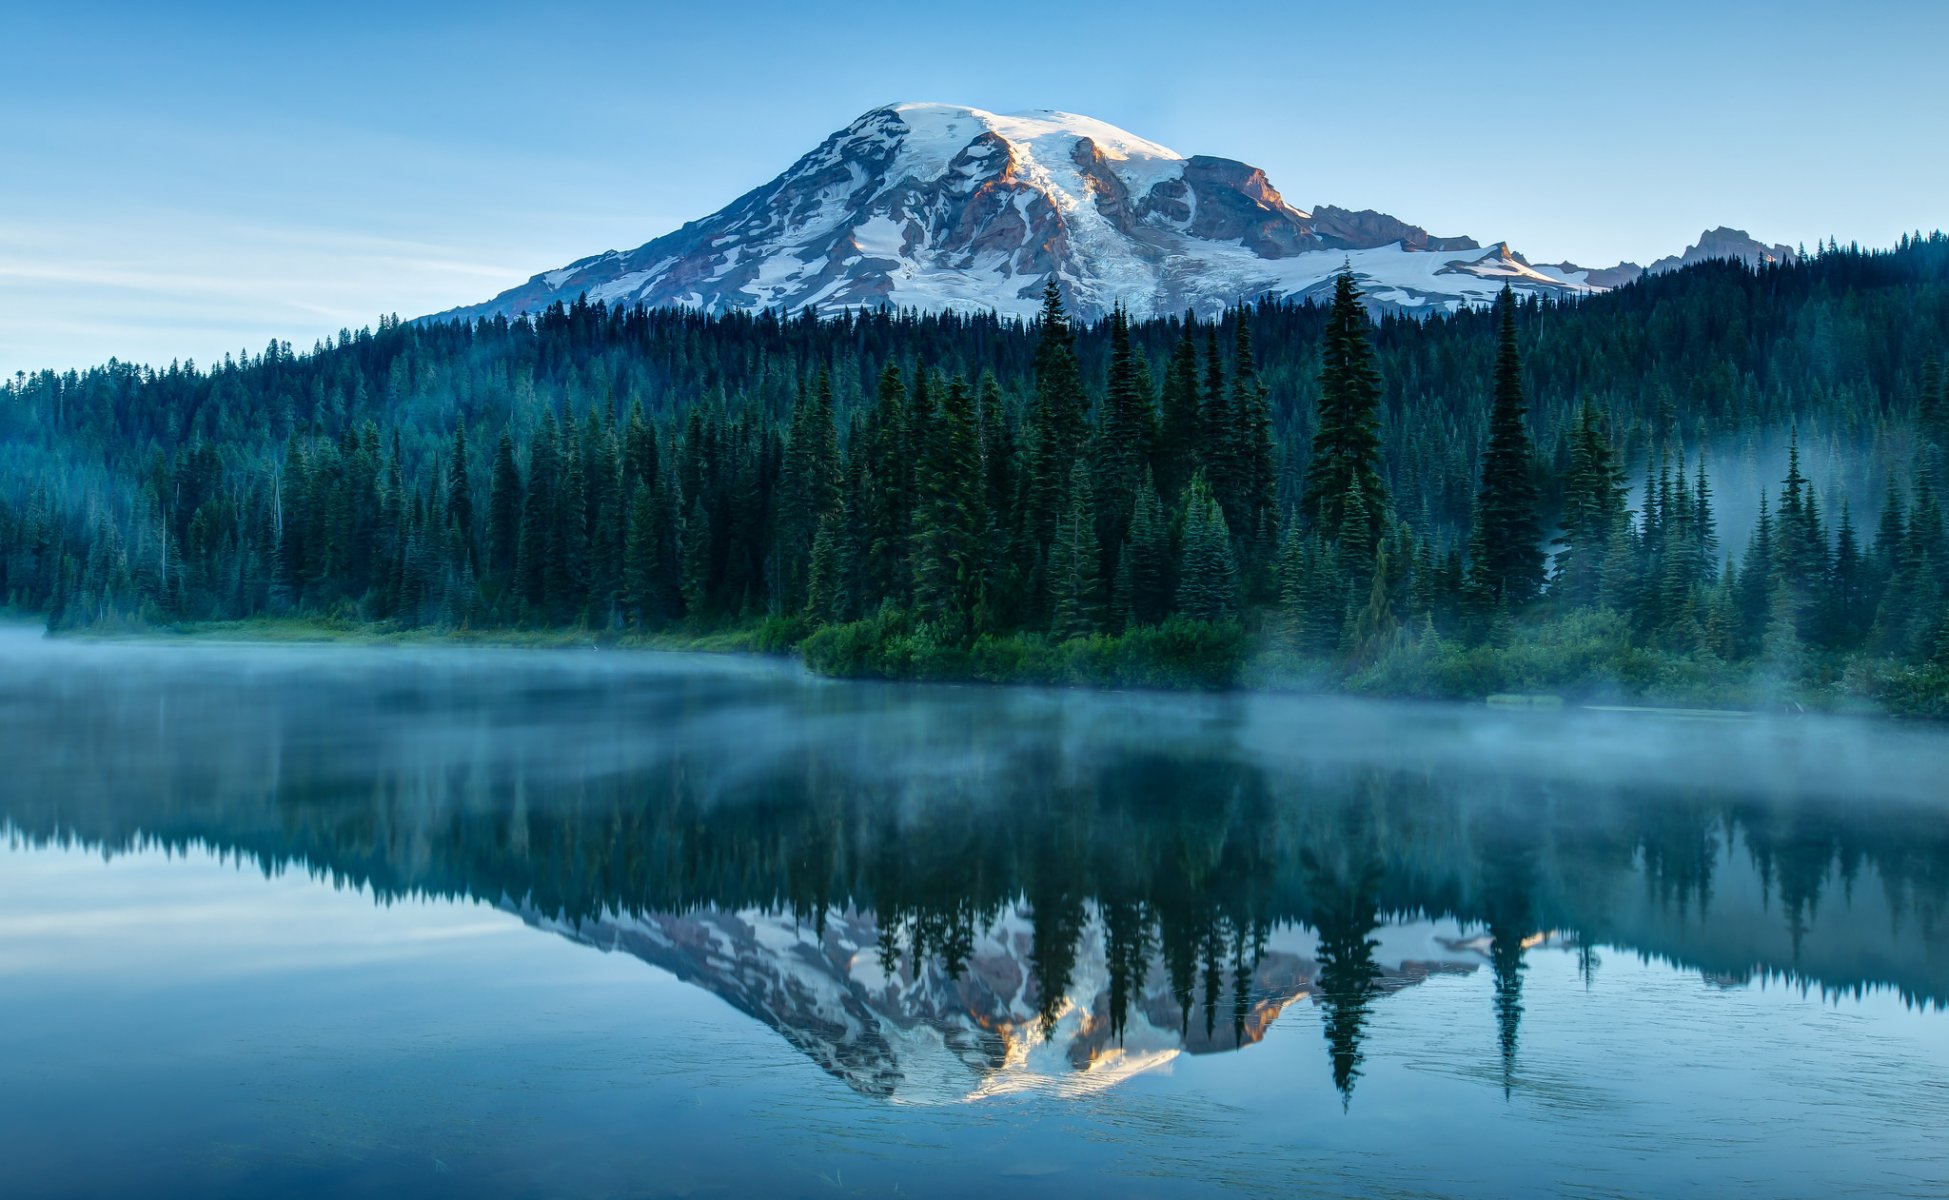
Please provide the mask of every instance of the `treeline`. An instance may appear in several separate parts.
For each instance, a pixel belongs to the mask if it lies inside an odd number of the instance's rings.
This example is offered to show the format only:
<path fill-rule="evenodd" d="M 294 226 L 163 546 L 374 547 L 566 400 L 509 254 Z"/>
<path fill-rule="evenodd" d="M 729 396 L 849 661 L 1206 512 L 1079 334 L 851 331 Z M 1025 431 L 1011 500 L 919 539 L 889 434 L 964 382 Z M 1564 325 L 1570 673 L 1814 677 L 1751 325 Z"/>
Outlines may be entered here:
<path fill-rule="evenodd" d="M 531 320 L 379 325 L 296 354 L 280 344 L 207 372 L 188 366 L 19 376 L 0 393 L 0 594 L 59 628 L 287 616 L 408 626 L 575 628 L 619 632 L 754 624 L 830 671 L 1219 684 L 1250 674 L 1345 678 L 1391 690 L 1448 692 L 1599 683 L 1706 687 L 1717 676 L 1906 690 L 1924 708 L 1949 669 L 1948 564 L 1939 495 L 1949 483 L 1949 399 L 1935 353 L 1949 338 L 1949 240 L 1937 233 L 1880 253 L 1833 246 L 1792 266 L 1701 265 L 1573 305 L 1504 298 L 1494 312 L 1372 322 L 1344 276 L 1330 305 L 1259 304 L 1206 324 L 1188 318 L 1073 329 L 1052 284 L 1037 322 L 877 311 L 830 320 L 559 306 Z M 1707 452 L 1753 467 L 1765 438 L 1792 430 L 1789 462 L 1744 544 L 1723 545 Z M 1833 496 L 1885 496 L 1871 521 Z M 1803 473 L 1803 446 L 1830 478 Z"/>

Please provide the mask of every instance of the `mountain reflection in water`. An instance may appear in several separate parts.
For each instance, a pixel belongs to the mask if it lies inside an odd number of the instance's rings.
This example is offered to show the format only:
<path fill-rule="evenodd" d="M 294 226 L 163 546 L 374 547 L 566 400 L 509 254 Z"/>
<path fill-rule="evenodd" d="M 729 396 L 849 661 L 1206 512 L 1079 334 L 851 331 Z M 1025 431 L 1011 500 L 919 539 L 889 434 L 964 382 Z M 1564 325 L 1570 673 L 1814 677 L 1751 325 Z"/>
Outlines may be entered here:
<path fill-rule="evenodd" d="M 862 1094 L 909 1100 L 959 1099 L 1030 1087 L 1086 1093 L 1177 1055 L 1249 1049 L 1288 1005 L 1317 1004 L 1333 1083 L 1350 1102 L 1360 1077 L 1372 1006 L 1437 974 L 1489 971 L 1503 1087 L 1519 1079 L 1526 956 L 1543 941 L 1576 948 L 1588 973 L 1615 951 L 1663 961 L 1727 987 L 1773 978 L 1831 995 L 1890 988 L 1915 1007 L 1949 1004 L 1949 831 L 1938 792 L 1949 748 L 1934 730 L 1819 720 L 1703 724 L 1624 714 L 1539 714 L 1269 697 L 1177 697 L 823 683 L 774 664 L 650 655 L 50 644 L 0 633 L 0 753 L 15 766 L 0 818 L 27 843 L 76 842 L 103 850 L 206 847 L 272 871 L 303 870 L 393 897 L 466 897 L 508 909 L 536 928 L 648 961 L 725 999 Z"/>

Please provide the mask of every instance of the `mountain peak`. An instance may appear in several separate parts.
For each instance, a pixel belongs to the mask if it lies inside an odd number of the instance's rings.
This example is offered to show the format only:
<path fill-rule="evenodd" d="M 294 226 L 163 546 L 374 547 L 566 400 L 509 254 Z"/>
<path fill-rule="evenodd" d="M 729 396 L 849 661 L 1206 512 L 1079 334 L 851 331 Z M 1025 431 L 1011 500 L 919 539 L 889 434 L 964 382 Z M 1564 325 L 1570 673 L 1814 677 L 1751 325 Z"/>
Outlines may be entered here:
<path fill-rule="evenodd" d="M 1093 320 L 1120 302 L 1138 317 L 1189 310 L 1205 315 L 1264 296 L 1301 297 L 1322 294 L 1347 263 L 1373 307 L 1428 312 L 1488 303 L 1505 284 L 1523 292 L 1563 295 L 1603 290 L 1619 273 L 1532 264 L 1505 242 L 1438 236 L 1381 212 L 1290 205 L 1260 168 L 1228 158 L 1184 154 L 1097 118 L 1048 108 L 1000 114 L 960 104 L 908 101 L 876 107 L 830 135 L 776 178 L 713 214 L 627 252 L 610 251 L 541 274 L 483 304 L 444 315 L 521 314 L 584 295 L 595 301 L 733 311 L 906 307 L 1034 315 L 1047 280 L 1056 278 L 1078 316 Z M 1774 254 L 1736 230 L 1711 230 L 1684 258 Z"/>

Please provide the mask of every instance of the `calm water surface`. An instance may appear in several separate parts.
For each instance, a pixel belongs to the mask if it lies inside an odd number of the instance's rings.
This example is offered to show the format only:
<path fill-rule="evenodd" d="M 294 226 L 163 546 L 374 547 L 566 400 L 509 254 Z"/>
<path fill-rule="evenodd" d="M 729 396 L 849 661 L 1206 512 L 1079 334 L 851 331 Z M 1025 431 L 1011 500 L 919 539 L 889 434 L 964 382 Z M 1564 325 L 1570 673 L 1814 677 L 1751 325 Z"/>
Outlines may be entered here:
<path fill-rule="evenodd" d="M 0 630 L 0 1195 L 806 1196 L 1555 1195 L 1944 1196 L 1949 1173 L 1949 732 L 1820 720 L 1691 720 L 1622 713 L 1525 713 L 1284 698 L 1205 698 L 825 683 L 772 664 L 646 654 L 61 644 Z"/>

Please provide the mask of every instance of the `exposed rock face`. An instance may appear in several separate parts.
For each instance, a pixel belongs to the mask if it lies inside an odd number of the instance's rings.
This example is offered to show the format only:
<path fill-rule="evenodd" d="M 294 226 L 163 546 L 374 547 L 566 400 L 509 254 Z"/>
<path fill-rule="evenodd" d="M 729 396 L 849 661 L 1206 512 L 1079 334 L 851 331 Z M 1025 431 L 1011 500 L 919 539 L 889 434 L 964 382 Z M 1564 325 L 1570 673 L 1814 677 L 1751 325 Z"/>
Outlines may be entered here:
<path fill-rule="evenodd" d="M 1325 235 L 1351 244 L 1380 245 L 1397 242 L 1410 250 L 1443 251 L 1462 251 L 1480 249 L 1479 243 L 1468 237 L 1433 237 L 1425 230 L 1382 213 L 1366 210 L 1356 212 L 1328 205 L 1314 211 L 1316 227 Z"/>
<path fill-rule="evenodd" d="M 1505 247 L 1484 257 L 1471 237 L 1442 237 L 1383 213 L 1325 207 L 1309 212 L 1289 204 L 1260 169 L 1236 160 L 1178 153 L 1091 118 L 1046 110 L 1006 115 L 953 105 L 903 104 L 873 110 L 831 135 L 777 178 L 714 214 L 628 252 L 610 251 L 537 276 L 485 303 L 444 315 L 521 314 L 574 298 L 717 311 L 891 306 L 1033 314 L 1047 278 L 1055 275 L 1078 314 L 1095 319 L 1119 301 L 1139 317 L 1188 309 L 1204 315 L 1261 296 L 1300 297 L 1322 294 L 1343 264 L 1351 267 L 1374 307 L 1428 312 L 1487 302 L 1506 284 L 1522 292 L 1567 295 L 1603 290 L 1638 277 L 1634 264 L 1594 271 L 1569 264 L 1534 266 Z M 1720 229 L 1678 259 L 1661 259 L 1648 270 L 1701 258 L 1779 255 L 1735 231 Z"/>
<path fill-rule="evenodd" d="M 1682 254 L 1658 259 L 1646 268 L 1646 273 L 1655 274 L 1710 260 L 1728 260 L 1739 261 L 1754 267 L 1776 263 L 1797 262 L 1798 255 L 1794 249 L 1783 244 L 1768 246 L 1751 237 L 1747 232 L 1722 226 L 1703 233 L 1699 242 L 1687 248 Z"/>
<path fill-rule="evenodd" d="M 1664 273 L 1702 262 L 1720 260 L 1738 261 L 1752 267 L 1798 261 L 1799 255 L 1794 249 L 1783 244 L 1767 246 L 1743 231 L 1723 226 L 1703 232 L 1698 243 L 1687 248 L 1682 254 L 1658 259 L 1646 267 L 1627 261 L 1610 268 L 1586 269 L 1569 263 L 1557 264 L 1548 269 L 1579 278 L 1593 289 L 1608 290 L 1627 285 L 1645 276 Z"/>

